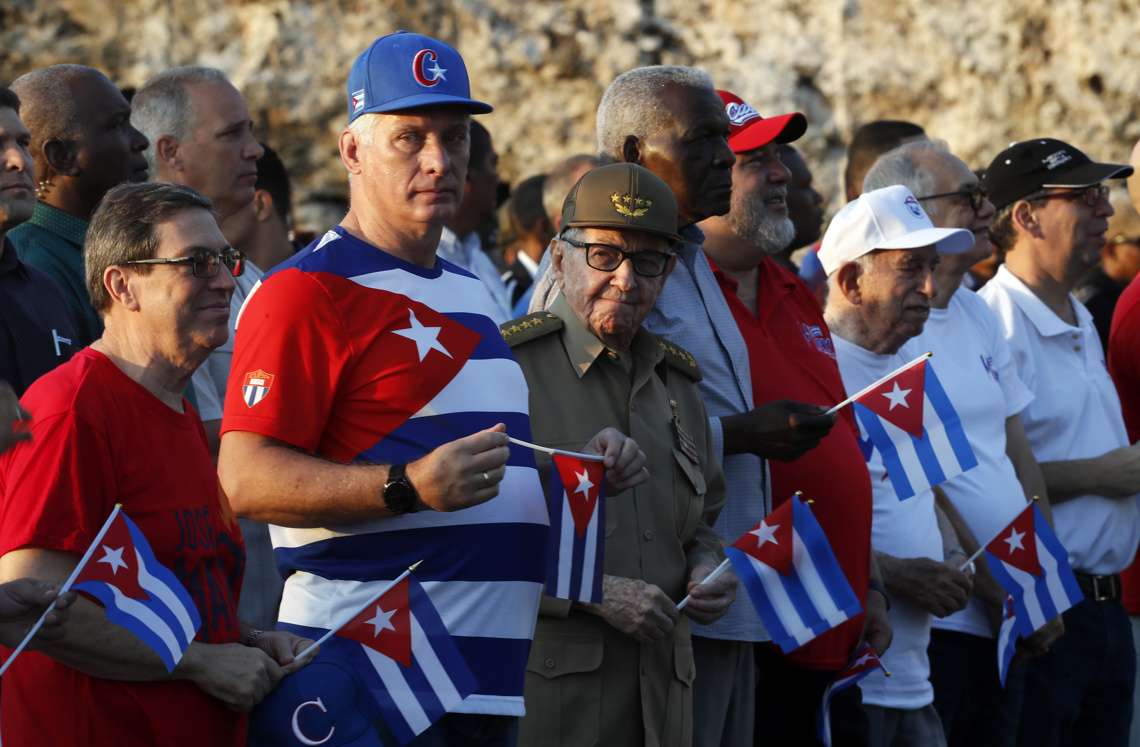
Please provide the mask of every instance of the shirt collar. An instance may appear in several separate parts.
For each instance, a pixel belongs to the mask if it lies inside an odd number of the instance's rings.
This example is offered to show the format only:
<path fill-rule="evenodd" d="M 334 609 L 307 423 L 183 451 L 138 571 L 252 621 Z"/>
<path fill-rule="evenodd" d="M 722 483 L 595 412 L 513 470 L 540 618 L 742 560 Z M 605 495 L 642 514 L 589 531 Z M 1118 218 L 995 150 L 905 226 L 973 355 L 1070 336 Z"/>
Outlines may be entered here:
<path fill-rule="evenodd" d="M 6 274 L 19 268 L 21 263 L 17 255 L 16 248 L 10 241 L 6 235 L 0 241 L 2 243 L 3 251 L 0 255 L 0 274 Z"/>
<path fill-rule="evenodd" d="M 1003 264 L 991 282 L 996 282 L 1007 290 L 1012 300 L 1033 324 L 1041 336 L 1048 337 L 1072 333 L 1075 328 L 1064 321 L 1054 312 L 1019 278 L 1015 275 Z M 1091 315 L 1083 305 L 1070 293 L 1068 299 L 1075 313 L 1078 327 L 1084 327 L 1091 323 Z"/>
<path fill-rule="evenodd" d="M 531 257 L 524 252 L 519 251 L 516 257 L 517 261 L 528 271 L 532 278 L 536 276 L 539 266 Z"/>
<path fill-rule="evenodd" d="M 37 201 L 31 218 L 28 222 L 52 233 L 70 243 L 81 247 L 84 243 L 88 222 L 40 201 Z"/>

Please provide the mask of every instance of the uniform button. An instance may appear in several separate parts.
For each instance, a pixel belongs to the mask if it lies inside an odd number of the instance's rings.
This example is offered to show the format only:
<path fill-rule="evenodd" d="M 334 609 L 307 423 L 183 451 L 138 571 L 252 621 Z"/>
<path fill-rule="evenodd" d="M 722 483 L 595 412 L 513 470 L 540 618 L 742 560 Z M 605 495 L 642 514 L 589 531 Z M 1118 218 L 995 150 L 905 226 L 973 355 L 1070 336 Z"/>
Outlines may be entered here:
<path fill-rule="evenodd" d="M 556 664 L 555 660 L 552 658 L 547 658 L 544 662 L 544 666 L 548 669 L 553 669 Z"/>
<path fill-rule="evenodd" d="M 647 541 L 652 541 L 654 538 L 654 534 L 652 530 L 645 530 L 643 533 L 643 538 Z"/>

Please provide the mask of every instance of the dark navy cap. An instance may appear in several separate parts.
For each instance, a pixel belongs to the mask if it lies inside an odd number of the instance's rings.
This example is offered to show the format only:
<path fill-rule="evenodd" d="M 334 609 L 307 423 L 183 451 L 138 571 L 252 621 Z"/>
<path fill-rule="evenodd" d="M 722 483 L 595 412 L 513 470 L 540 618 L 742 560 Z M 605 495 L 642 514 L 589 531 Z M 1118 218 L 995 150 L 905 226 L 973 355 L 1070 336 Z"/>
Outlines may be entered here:
<path fill-rule="evenodd" d="M 376 39 L 355 61 L 349 73 L 347 84 L 349 124 L 362 114 L 388 112 L 434 105 L 459 105 L 474 113 L 489 113 L 493 108 L 488 104 L 470 98 L 470 87 L 466 67 L 458 51 L 443 42 L 427 36 L 400 31 Z"/>
<path fill-rule="evenodd" d="M 1134 172 L 1130 165 L 1094 162 L 1082 151 L 1060 140 L 1049 138 L 1036 138 L 1013 144 L 997 155 L 986 169 L 982 181 L 994 206 L 999 210 L 1021 199 L 1047 188 L 1082 188 L 1089 187 L 1111 178 L 1126 178 Z"/>

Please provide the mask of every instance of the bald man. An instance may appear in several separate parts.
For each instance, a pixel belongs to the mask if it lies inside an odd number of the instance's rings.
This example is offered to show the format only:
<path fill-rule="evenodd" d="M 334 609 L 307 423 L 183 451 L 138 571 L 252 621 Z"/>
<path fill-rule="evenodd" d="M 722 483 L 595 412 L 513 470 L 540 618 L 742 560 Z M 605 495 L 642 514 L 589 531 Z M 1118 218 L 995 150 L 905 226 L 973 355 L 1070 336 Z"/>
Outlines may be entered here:
<path fill-rule="evenodd" d="M 63 290 L 77 327 L 75 336 L 67 343 L 77 349 L 100 337 L 103 324 L 90 302 L 84 279 L 83 247 L 88 221 L 105 193 L 112 187 L 125 182 L 143 182 L 149 177 L 144 153 L 148 140 L 130 124 L 130 107 L 118 88 L 99 70 L 81 65 L 63 64 L 35 70 L 16 79 L 11 87 L 21 101 L 20 117 L 31 134 L 30 149 L 38 179 L 36 186 L 37 201 L 31 218 L 7 234 L 22 261 L 47 273 Z"/>

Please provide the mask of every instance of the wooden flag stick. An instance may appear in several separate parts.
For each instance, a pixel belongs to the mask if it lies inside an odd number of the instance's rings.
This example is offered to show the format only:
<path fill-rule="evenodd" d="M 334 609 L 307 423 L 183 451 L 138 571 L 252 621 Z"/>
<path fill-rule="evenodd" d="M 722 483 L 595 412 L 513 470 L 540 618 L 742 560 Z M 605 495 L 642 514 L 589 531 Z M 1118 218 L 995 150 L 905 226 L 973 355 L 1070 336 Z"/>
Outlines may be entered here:
<path fill-rule="evenodd" d="M 59 595 L 66 593 L 71 587 L 88 562 L 122 508 L 122 504 L 116 503 L 111 513 L 67 579 L 57 592 L 57 598 L 51 602 L 0 668 L 0 678 L 5 673 L 16 658 L 27 646 L 44 624 L 47 616 L 55 607 Z"/>
<path fill-rule="evenodd" d="M 726 558 L 707 576 L 698 583 L 697 586 L 703 585 L 711 582 L 715 580 L 727 570 L 730 566 L 730 560 Z M 675 606 L 679 612 L 686 607 L 691 598 L 691 594 L 686 596 Z"/>
<path fill-rule="evenodd" d="M 593 461 L 600 462 L 604 461 L 604 456 L 595 454 L 584 453 L 546 447 L 509 436 L 508 437 L 509 442 L 521 446 L 553 455 L 557 454 L 570 456 L 589 461 Z"/>
<path fill-rule="evenodd" d="M 847 405 L 851 403 L 888 381 L 933 356 L 933 352 L 926 352 L 913 360 L 905 364 L 896 370 L 884 376 L 845 399 L 828 410 L 824 415 L 830 415 L 835 413 Z"/>
<path fill-rule="evenodd" d="M 367 608 L 409 575 L 424 561 L 422 559 L 410 566 L 395 579 L 385 586 L 380 592 L 376 594 L 365 604 L 357 608 L 350 617 L 328 631 L 315 642 L 306 648 L 295 657 L 295 661 L 301 661 L 307 657 L 335 634 L 356 616 L 363 609 Z"/>

